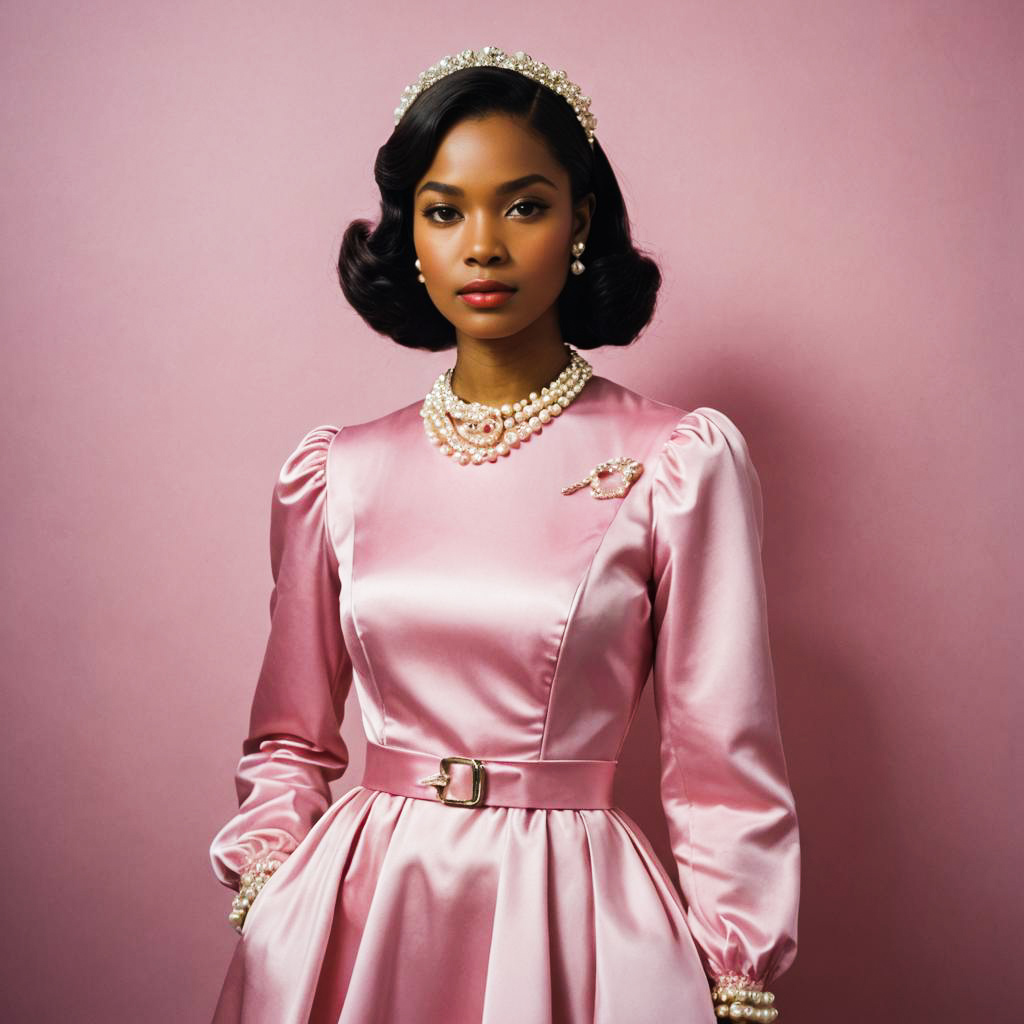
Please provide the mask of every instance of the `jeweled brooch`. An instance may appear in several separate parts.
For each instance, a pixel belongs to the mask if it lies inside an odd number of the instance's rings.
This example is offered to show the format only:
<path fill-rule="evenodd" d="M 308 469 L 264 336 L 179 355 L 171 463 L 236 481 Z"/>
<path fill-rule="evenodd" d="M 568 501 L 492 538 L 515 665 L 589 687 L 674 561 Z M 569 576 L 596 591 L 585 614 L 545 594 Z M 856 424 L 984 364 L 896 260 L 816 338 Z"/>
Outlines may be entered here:
<path fill-rule="evenodd" d="M 592 469 L 588 475 L 581 480 L 562 489 L 562 495 L 569 495 L 589 485 L 593 497 L 600 499 L 622 497 L 627 493 L 635 479 L 639 477 L 643 471 L 643 463 L 628 457 L 617 457 L 600 463 Z M 612 489 L 602 489 L 600 477 L 616 472 L 622 475 L 623 483 Z"/>

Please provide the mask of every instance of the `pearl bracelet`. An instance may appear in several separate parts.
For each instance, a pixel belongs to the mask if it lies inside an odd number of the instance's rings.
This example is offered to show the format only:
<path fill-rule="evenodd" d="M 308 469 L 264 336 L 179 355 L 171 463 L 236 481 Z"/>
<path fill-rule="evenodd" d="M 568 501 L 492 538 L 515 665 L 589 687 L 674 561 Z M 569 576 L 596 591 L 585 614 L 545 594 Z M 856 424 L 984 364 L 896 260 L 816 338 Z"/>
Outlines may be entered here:
<path fill-rule="evenodd" d="M 774 1006 L 775 997 L 773 993 L 759 988 L 757 983 L 743 975 L 729 973 L 718 977 L 711 994 L 715 1004 L 715 1016 L 720 1019 L 743 1020 L 762 1022 L 771 1022 L 777 1019 L 779 1012 Z"/>
<path fill-rule="evenodd" d="M 260 859 L 246 863 L 241 873 L 239 891 L 233 901 L 228 919 L 238 933 L 242 933 L 244 920 L 256 897 L 273 874 L 281 865 L 281 861 L 270 859 Z"/>

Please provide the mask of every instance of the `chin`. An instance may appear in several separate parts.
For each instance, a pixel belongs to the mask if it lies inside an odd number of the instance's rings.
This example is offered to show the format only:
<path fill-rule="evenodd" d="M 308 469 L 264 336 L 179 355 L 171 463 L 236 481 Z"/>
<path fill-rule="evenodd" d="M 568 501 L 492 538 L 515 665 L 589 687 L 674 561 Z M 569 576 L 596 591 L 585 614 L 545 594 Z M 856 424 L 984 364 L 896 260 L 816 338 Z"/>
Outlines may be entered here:
<path fill-rule="evenodd" d="M 456 325 L 461 332 L 470 337 L 481 340 L 498 340 L 514 336 L 522 330 L 522 326 L 495 322 L 491 324 L 469 323 Z"/>
<path fill-rule="evenodd" d="M 459 315 L 450 319 L 454 325 L 468 335 L 485 338 L 502 337 L 519 332 L 532 321 L 522 317 L 520 310 L 517 315 L 511 315 L 510 311 L 499 308 L 491 310 L 468 311 L 464 309 L 459 309 Z"/>

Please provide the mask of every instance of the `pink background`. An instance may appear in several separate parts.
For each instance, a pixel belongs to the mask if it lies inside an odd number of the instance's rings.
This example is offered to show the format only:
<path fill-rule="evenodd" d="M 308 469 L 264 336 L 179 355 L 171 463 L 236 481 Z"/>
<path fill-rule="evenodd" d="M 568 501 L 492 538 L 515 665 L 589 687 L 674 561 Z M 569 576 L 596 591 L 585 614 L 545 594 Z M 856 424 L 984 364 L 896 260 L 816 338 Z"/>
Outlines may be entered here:
<path fill-rule="evenodd" d="M 207 845 L 235 807 L 232 780 L 268 627 L 270 490 L 280 463 L 309 427 L 367 420 L 422 396 L 453 356 L 412 353 L 374 335 L 343 302 L 333 271 L 340 234 L 351 217 L 377 215 L 371 166 L 403 87 L 443 54 L 491 43 L 561 66 L 588 91 L 641 242 L 660 259 L 666 280 L 656 321 L 634 349 L 595 352 L 595 370 L 666 402 L 723 408 L 746 433 L 765 488 L 767 577 L 781 716 L 805 849 L 798 960 L 775 987 L 783 1021 L 976 1020 L 1006 1002 L 1018 955 L 1021 703 L 1009 667 L 1019 659 L 1019 563 L 1022 265 L 1021 5 L 1011 2 L 722 2 L 649 4 L 647 21 L 619 2 L 521 3 L 486 17 L 459 4 L 35 3 L 0 8 L 3 211 L 4 746 L 5 896 L 0 1017 L 13 1021 L 207 1021 L 236 938 L 226 920 L 231 895 L 212 878 Z M 658 806 L 649 691 L 621 772 L 620 801 L 669 856 Z M 336 796 L 361 778 L 359 717 L 350 703 L 345 728 L 354 761 Z"/>

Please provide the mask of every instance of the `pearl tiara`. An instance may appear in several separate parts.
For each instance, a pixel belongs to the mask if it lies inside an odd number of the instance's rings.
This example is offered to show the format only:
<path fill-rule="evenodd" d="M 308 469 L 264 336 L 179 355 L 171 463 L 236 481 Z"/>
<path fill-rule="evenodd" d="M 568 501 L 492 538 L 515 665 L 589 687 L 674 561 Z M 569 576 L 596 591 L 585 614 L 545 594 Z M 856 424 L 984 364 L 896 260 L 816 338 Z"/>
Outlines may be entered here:
<path fill-rule="evenodd" d="M 395 126 L 399 123 L 411 103 L 424 91 L 441 79 L 456 71 L 472 67 L 500 67 L 517 72 L 545 86 L 563 97 L 575 111 L 577 119 L 584 129 L 589 143 L 593 148 L 597 120 L 590 112 L 590 98 L 582 94 L 580 87 L 569 80 L 564 70 L 556 71 L 520 50 L 511 56 L 495 46 L 486 46 L 478 50 L 467 49 L 454 56 L 446 56 L 420 74 L 418 80 L 404 89 L 399 106 L 395 110 Z"/>

